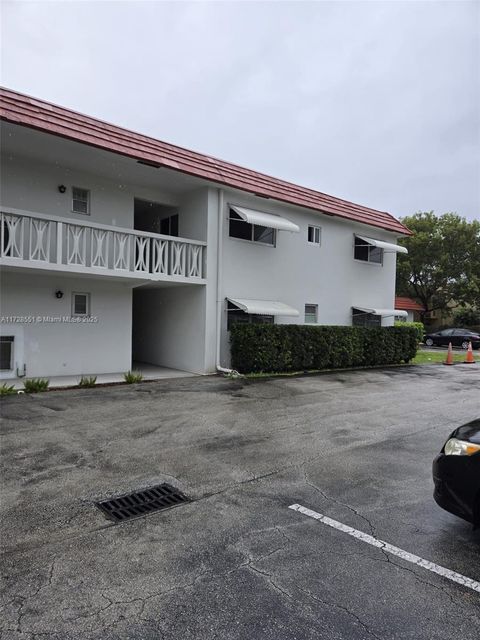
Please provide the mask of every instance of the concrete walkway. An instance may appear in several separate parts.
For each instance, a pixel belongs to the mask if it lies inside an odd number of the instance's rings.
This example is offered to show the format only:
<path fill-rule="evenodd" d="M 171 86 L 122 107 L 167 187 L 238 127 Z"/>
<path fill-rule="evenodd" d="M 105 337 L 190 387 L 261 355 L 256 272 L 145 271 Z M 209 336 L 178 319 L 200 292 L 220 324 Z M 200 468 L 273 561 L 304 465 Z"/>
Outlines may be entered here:
<path fill-rule="evenodd" d="M 197 375 L 193 373 L 145 363 L 134 362 L 131 370 L 142 373 L 143 380 L 155 380 L 190 377 Z M 69 375 L 67 376 L 56 376 L 48 377 L 50 383 L 48 388 L 60 388 L 77 386 L 82 376 L 80 375 Z M 85 377 L 96 375 L 97 379 L 95 384 L 106 384 L 124 382 L 124 372 L 114 372 L 116 373 L 94 374 L 84 374 Z M 25 378 L 16 378 L 9 380 L 3 380 L 7 385 L 14 385 L 15 389 L 23 389 L 24 382 Z"/>

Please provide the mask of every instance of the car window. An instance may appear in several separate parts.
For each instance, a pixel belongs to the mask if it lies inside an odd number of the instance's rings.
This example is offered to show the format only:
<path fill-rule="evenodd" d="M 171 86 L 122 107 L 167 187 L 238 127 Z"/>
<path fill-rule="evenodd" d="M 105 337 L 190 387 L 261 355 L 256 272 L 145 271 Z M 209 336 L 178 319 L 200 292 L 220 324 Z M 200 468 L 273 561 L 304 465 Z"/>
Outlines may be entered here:
<path fill-rule="evenodd" d="M 453 335 L 459 336 L 460 335 L 468 335 L 471 333 L 462 329 L 456 329 L 453 331 Z"/>
<path fill-rule="evenodd" d="M 453 334 L 453 329 L 448 329 L 439 332 L 439 335 L 444 336 L 449 336 Z"/>

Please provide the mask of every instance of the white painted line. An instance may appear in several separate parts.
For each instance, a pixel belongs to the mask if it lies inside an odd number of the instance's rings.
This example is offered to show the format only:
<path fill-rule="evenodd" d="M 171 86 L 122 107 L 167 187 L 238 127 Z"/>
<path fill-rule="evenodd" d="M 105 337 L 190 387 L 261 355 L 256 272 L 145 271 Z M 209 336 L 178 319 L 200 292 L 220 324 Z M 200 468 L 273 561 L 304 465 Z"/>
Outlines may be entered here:
<path fill-rule="evenodd" d="M 468 588 L 480 593 L 480 583 L 472 579 L 417 556 L 363 532 L 302 506 L 298 504 L 292 504 L 289 508 L 321 522 L 375 547 L 380 548 L 390 554 L 412 563 Z"/>

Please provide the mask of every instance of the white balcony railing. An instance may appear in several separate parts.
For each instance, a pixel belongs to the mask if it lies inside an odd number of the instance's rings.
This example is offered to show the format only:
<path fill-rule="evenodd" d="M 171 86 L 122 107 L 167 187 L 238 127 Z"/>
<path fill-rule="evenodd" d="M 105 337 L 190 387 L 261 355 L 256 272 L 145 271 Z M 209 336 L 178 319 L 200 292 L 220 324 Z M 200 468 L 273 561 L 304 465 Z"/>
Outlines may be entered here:
<path fill-rule="evenodd" d="M 125 275 L 154 280 L 205 279 L 205 242 L 156 234 L 21 211 L 2 207 L 0 214 L 0 256 L 3 264 L 50 268 L 58 270 L 109 275 Z"/>

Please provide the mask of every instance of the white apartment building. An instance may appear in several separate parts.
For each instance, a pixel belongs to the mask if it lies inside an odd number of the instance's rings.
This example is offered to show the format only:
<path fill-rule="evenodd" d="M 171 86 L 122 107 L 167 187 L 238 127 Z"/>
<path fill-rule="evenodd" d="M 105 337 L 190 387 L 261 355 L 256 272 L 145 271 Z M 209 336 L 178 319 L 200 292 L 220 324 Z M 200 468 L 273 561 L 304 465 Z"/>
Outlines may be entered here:
<path fill-rule="evenodd" d="M 405 313 L 394 309 L 395 270 L 397 239 L 410 231 L 389 215 L 171 145 L 3 88 L 0 93 L 0 116 L 2 121 L 0 227 L 1 305 L 1 378 L 98 374 L 128 371 L 136 361 L 201 374 L 230 366 L 229 327 L 234 321 L 347 325 L 357 324 L 388 325 Z"/>

